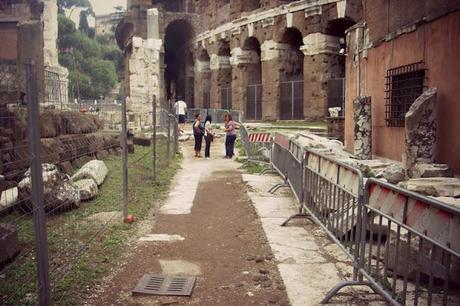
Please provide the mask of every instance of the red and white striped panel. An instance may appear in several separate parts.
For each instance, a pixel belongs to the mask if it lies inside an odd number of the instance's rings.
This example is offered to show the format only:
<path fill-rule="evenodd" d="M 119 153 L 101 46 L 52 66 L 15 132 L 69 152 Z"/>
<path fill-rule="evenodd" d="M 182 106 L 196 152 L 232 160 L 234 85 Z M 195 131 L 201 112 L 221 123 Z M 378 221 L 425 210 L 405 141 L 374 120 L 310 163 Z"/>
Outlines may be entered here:
<path fill-rule="evenodd" d="M 460 216 L 451 213 L 440 208 L 435 207 L 429 203 L 417 200 L 379 185 L 372 182 L 369 186 L 369 206 L 378 210 L 405 224 L 419 233 L 426 233 L 427 236 L 445 246 L 450 243 L 452 249 L 459 253 L 460 251 L 460 223 Z M 404 220 L 404 208 L 407 200 L 407 213 L 406 220 Z"/>
<path fill-rule="evenodd" d="M 289 150 L 289 140 L 290 140 L 288 136 L 280 133 L 276 133 L 275 136 L 275 140 L 274 138 L 275 143 L 288 150 Z"/>
<path fill-rule="evenodd" d="M 272 137 L 270 133 L 253 133 L 255 134 L 250 134 L 249 137 L 250 142 L 268 143 L 272 141 Z"/>

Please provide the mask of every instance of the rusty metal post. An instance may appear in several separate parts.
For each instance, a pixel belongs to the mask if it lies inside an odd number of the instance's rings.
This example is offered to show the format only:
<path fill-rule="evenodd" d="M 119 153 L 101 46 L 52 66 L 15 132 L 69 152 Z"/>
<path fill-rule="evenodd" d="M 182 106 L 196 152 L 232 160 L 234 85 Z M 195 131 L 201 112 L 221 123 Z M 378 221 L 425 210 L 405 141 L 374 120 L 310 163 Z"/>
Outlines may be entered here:
<path fill-rule="evenodd" d="M 157 165 L 156 161 L 157 149 L 157 143 L 156 139 L 157 135 L 157 122 L 156 99 L 156 95 L 153 95 L 152 110 L 152 124 L 153 128 L 152 137 L 152 180 L 155 181 L 156 179 L 156 171 Z"/>
<path fill-rule="evenodd" d="M 26 65 L 28 122 L 29 152 L 31 159 L 31 176 L 33 212 L 35 235 L 37 263 L 37 273 L 38 285 L 39 305 L 44 306 L 51 305 L 51 294 L 49 276 L 49 261 L 48 246 L 46 228 L 46 219 L 44 207 L 43 184 L 42 170 L 40 148 L 39 105 L 38 92 L 35 65 L 32 60 L 28 59 Z"/>
<path fill-rule="evenodd" d="M 123 181 L 123 219 L 126 220 L 128 216 L 128 152 L 127 135 L 128 131 L 127 127 L 126 108 L 126 97 L 122 102 L 122 129 L 121 133 L 122 151 L 122 169 L 123 175 L 122 173 Z"/>
<path fill-rule="evenodd" d="M 168 167 L 170 165 L 170 161 L 171 141 L 171 124 L 170 115 L 168 111 L 167 113 L 167 149 L 167 163 Z"/>

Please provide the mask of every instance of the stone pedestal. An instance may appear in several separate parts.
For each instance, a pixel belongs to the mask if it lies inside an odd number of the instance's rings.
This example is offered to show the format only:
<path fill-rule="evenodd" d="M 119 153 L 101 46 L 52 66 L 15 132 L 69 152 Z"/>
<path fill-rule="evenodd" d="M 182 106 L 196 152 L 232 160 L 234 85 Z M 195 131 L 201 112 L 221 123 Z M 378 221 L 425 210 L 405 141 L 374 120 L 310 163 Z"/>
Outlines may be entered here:
<path fill-rule="evenodd" d="M 357 97 L 353 103 L 354 111 L 355 133 L 354 132 L 355 140 L 354 153 L 356 157 L 363 160 L 372 159 L 372 121 L 371 98 L 369 97 Z"/>
<path fill-rule="evenodd" d="M 306 119 L 313 120 L 326 117 L 327 111 L 327 84 L 330 78 L 342 77 L 344 74 L 343 67 L 340 62 L 342 59 L 344 62 L 343 56 L 339 55 L 339 38 L 319 33 L 314 33 L 304 37 L 304 45 L 301 49 L 305 56 L 304 61 L 304 115 Z"/>
<path fill-rule="evenodd" d="M 282 76 L 282 72 L 285 70 L 284 63 L 286 56 L 291 50 L 290 45 L 278 43 L 272 40 L 266 40 L 261 46 L 262 77 L 263 90 L 262 101 L 263 108 L 262 115 L 263 120 L 278 120 L 280 117 L 280 81 Z"/>
<path fill-rule="evenodd" d="M 230 64 L 230 56 L 221 56 L 213 54 L 210 61 L 211 79 L 211 84 L 213 84 L 210 94 L 211 100 L 211 108 L 220 109 L 222 108 L 221 101 L 221 89 L 224 87 L 230 87 L 232 84 L 232 68 Z"/>
<path fill-rule="evenodd" d="M 131 114 L 129 122 L 131 126 L 134 124 L 135 128 L 141 130 L 150 126 L 152 122 L 151 114 L 152 108 L 152 102 L 153 96 L 160 97 L 160 52 L 163 41 L 156 39 L 152 39 L 144 40 L 138 37 L 133 37 L 133 47 L 131 56 L 129 60 L 129 98 L 127 104 L 127 112 Z M 160 108 L 160 99 L 157 99 L 157 108 Z"/>
<path fill-rule="evenodd" d="M 344 136 L 345 118 L 343 117 L 329 117 L 327 118 L 326 119 L 327 125 L 328 137 L 331 137 L 338 140 L 342 142 L 344 141 Z"/>
<path fill-rule="evenodd" d="M 210 61 L 202 61 L 198 60 L 195 62 L 194 73 L 194 91 L 195 107 L 198 108 L 210 107 L 210 105 L 205 105 L 205 101 L 205 95 L 208 96 L 206 99 L 209 99 L 210 92 L 211 86 L 211 78 Z"/>
<path fill-rule="evenodd" d="M 260 57 L 256 51 L 248 50 L 243 50 L 240 48 L 236 48 L 231 51 L 232 56 L 230 60 L 232 67 L 232 87 L 233 109 L 246 112 L 247 98 L 247 85 L 261 84 L 261 66 Z"/>
<path fill-rule="evenodd" d="M 437 139 L 436 105 L 437 89 L 435 88 L 430 88 L 423 93 L 412 105 L 406 115 L 405 120 L 406 146 L 404 162 L 409 175 L 412 175 L 412 170 L 417 163 L 434 163 Z"/>

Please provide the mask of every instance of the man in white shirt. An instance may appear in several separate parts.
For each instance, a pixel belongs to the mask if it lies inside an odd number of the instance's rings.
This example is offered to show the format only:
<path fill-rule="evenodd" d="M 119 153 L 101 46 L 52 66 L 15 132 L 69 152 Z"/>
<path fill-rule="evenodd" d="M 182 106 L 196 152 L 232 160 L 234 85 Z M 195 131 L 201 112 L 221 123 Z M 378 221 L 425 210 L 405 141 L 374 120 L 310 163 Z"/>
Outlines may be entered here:
<path fill-rule="evenodd" d="M 178 118 L 179 126 L 180 131 L 183 132 L 183 129 L 185 125 L 186 121 L 187 104 L 184 102 L 181 96 L 180 97 L 179 95 L 178 100 L 174 105 L 175 111 Z"/>

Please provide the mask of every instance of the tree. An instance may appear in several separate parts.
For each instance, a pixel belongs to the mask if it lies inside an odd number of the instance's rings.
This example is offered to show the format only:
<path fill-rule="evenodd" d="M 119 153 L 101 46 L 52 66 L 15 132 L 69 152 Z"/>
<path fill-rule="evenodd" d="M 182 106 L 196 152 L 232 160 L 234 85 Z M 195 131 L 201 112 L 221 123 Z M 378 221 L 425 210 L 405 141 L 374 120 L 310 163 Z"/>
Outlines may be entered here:
<path fill-rule="evenodd" d="M 89 36 L 90 29 L 88 21 L 88 14 L 89 14 L 87 10 L 83 10 L 80 12 L 79 29 L 79 30 Z"/>
<path fill-rule="evenodd" d="M 90 37 L 81 31 L 77 30 L 74 23 L 63 15 L 59 15 L 58 20 L 59 32 L 58 43 L 60 51 L 66 51 L 59 54 L 59 62 L 65 67 L 69 68 L 69 73 L 70 88 L 74 91 L 74 95 L 86 99 L 97 99 L 108 94 L 122 77 L 123 67 L 123 57 L 121 52 L 112 41 L 98 37 L 97 39 Z M 83 29 L 86 27 L 81 25 L 79 27 Z"/>

